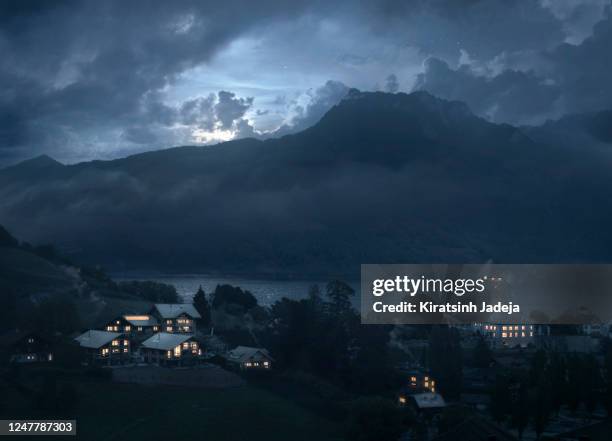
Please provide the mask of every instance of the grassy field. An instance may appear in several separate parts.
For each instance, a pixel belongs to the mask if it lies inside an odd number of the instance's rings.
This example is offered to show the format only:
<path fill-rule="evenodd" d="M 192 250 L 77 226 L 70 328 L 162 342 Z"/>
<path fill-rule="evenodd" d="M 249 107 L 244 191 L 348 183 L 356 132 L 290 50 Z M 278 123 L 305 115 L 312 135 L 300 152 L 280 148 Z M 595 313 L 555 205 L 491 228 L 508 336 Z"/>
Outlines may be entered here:
<path fill-rule="evenodd" d="M 342 440 L 342 432 L 337 425 L 276 394 L 251 386 L 219 390 L 193 389 L 166 387 L 152 387 L 104 382 L 88 381 L 77 383 L 79 399 L 75 415 L 78 422 L 78 436 L 65 438 L 93 441 L 142 440 L 182 441 L 187 440 L 225 441 L 252 440 L 319 440 Z M 16 417 L 23 416 L 28 404 L 13 391 L 9 410 L 5 399 L 2 414 Z"/>

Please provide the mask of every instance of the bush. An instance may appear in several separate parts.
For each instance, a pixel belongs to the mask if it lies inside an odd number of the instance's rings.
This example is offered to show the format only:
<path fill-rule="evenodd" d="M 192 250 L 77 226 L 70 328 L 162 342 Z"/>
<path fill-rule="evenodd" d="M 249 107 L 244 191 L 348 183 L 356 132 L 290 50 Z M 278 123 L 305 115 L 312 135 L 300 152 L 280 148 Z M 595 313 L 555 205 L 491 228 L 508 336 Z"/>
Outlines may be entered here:
<path fill-rule="evenodd" d="M 217 285 L 217 286 L 213 295 L 212 306 L 214 309 L 218 309 L 225 305 L 231 304 L 241 306 L 246 312 L 257 305 L 257 300 L 252 293 L 246 290 L 242 290 L 240 287 L 236 287 L 229 285 Z"/>
<path fill-rule="evenodd" d="M 125 281 L 118 284 L 118 288 L 122 291 L 153 303 L 180 303 L 179 297 L 174 286 L 158 282 L 150 281 Z"/>
<path fill-rule="evenodd" d="M 380 398 L 362 398 L 353 402 L 347 430 L 347 438 L 356 441 L 396 441 L 404 430 L 402 410 L 391 402 Z"/>

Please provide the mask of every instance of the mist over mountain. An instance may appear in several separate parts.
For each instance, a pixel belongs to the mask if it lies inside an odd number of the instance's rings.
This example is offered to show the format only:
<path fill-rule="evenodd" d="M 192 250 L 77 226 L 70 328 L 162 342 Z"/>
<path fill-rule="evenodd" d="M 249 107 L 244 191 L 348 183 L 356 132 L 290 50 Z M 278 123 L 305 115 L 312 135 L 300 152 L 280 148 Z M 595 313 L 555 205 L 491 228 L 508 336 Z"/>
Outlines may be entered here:
<path fill-rule="evenodd" d="M 519 128 L 504 124 L 493 124 L 476 116 L 461 102 L 441 100 L 425 92 L 393 94 L 352 90 L 314 126 L 298 134 L 263 141 L 246 139 L 205 147 L 181 147 L 146 153 L 110 161 L 94 161 L 65 166 L 44 155 L 0 171 L 0 222 L 17 235 L 35 242 L 52 242 L 78 261 L 102 264 L 113 269 L 142 269 L 268 273 L 358 273 L 360 263 L 457 262 L 538 262 L 605 261 L 612 257 L 610 223 L 612 219 L 611 139 L 605 113 L 585 115 L 537 127 Z"/>

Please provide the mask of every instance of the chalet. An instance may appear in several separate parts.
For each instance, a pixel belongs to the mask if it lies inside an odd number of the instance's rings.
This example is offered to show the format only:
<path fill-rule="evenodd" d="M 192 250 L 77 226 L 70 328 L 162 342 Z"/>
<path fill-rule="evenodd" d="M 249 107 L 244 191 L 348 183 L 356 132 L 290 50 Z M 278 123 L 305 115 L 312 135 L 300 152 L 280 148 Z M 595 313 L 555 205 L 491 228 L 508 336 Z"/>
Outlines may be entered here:
<path fill-rule="evenodd" d="M 95 363 L 105 363 L 109 364 L 122 363 L 130 359 L 130 342 L 128 337 L 123 333 L 94 330 L 89 330 L 75 339 L 86 354 L 88 361 Z"/>
<path fill-rule="evenodd" d="M 183 361 L 192 360 L 202 355 L 202 350 L 198 341 L 191 334 L 177 334 L 160 332 L 145 340 L 141 345 L 140 352 L 146 362 L 151 363 L 166 364 Z"/>
<path fill-rule="evenodd" d="M 195 320 L 202 318 L 195 308 L 193 304 L 155 304 L 151 314 L 160 322 L 160 331 L 167 333 L 179 333 L 194 334 L 196 331 L 196 324 Z"/>
<path fill-rule="evenodd" d="M 408 380 L 404 389 L 406 393 L 412 394 L 416 393 L 429 392 L 436 393 L 436 383 L 429 373 L 425 371 L 415 369 L 407 372 L 407 380 Z"/>
<path fill-rule="evenodd" d="M 228 352 L 225 358 L 229 364 L 237 367 L 242 370 L 269 369 L 272 367 L 273 358 L 272 358 L 267 350 L 263 348 L 258 348 L 242 346 L 239 346 Z"/>
<path fill-rule="evenodd" d="M 117 318 L 108 323 L 104 327 L 105 330 L 109 332 L 119 332 L 130 335 L 132 337 L 147 336 L 159 331 L 160 326 L 158 320 L 152 315 L 143 314 L 145 315 L 124 315 Z"/>
<path fill-rule="evenodd" d="M 48 362 L 53 361 L 53 354 L 50 342 L 33 332 L 23 331 L 10 331 L 0 337 L 0 345 L 8 354 L 8 360 L 12 363 L 25 363 Z"/>

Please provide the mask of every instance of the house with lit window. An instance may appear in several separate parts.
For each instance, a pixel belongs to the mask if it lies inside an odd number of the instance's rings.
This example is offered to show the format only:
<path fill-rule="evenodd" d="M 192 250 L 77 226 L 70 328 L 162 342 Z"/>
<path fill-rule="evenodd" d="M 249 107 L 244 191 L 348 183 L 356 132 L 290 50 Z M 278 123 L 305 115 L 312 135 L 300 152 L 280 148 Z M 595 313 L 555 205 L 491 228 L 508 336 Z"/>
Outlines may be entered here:
<path fill-rule="evenodd" d="M 271 369 L 273 360 L 268 351 L 264 348 L 260 348 L 241 346 L 239 346 L 228 352 L 224 358 L 228 364 L 241 370 L 264 370 Z"/>
<path fill-rule="evenodd" d="M 123 315 L 111 321 L 104 326 L 104 329 L 109 332 L 119 332 L 130 335 L 132 337 L 140 337 L 150 335 L 160 330 L 160 326 L 158 320 L 153 315 L 149 314 L 138 315 L 133 314 L 131 315 Z"/>
<path fill-rule="evenodd" d="M 534 337 L 540 336 L 548 333 L 550 329 L 546 326 L 527 324 L 498 324 L 478 323 L 474 325 L 475 331 L 484 337 L 490 343 L 492 347 L 526 347 L 534 342 Z"/>
<path fill-rule="evenodd" d="M 129 336 L 123 333 L 97 330 L 89 330 L 76 338 L 75 340 L 83 350 L 88 361 L 95 364 L 120 364 L 130 360 L 131 352 L 131 348 Z"/>
<path fill-rule="evenodd" d="M 198 359 L 202 354 L 202 349 L 199 343 L 193 335 L 182 333 L 175 333 L 159 332 L 142 342 L 140 349 L 140 353 L 146 362 L 160 364 L 183 364 Z"/>
<path fill-rule="evenodd" d="M 53 354 L 50 342 L 46 339 L 33 332 L 14 330 L 0 336 L 0 346 L 6 354 L 10 363 L 26 363 L 49 362 L 53 361 Z"/>
<path fill-rule="evenodd" d="M 155 304 L 151 314 L 159 322 L 160 332 L 171 333 L 178 333 L 195 334 L 196 330 L 196 320 L 202 318 L 195 308 L 193 304 Z"/>
<path fill-rule="evenodd" d="M 410 394 L 429 392 L 436 393 L 436 383 L 429 373 L 419 370 L 413 370 L 406 373 L 402 373 L 407 377 L 407 381 L 403 390 L 405 393 Z"/>

